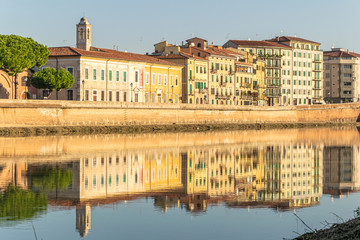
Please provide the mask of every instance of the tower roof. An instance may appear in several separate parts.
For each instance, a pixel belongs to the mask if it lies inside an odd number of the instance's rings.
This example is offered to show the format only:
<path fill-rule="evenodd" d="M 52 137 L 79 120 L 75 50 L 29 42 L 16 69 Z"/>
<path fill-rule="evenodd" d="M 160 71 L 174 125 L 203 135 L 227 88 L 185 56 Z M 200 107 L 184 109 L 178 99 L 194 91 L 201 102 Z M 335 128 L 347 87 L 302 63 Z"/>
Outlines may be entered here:
<path fill-rule="evenodd" d="M 80 23 L 78 24 L 89 24 L 89 23 L 86 17 L 82 17 L 80 20 Z"/>

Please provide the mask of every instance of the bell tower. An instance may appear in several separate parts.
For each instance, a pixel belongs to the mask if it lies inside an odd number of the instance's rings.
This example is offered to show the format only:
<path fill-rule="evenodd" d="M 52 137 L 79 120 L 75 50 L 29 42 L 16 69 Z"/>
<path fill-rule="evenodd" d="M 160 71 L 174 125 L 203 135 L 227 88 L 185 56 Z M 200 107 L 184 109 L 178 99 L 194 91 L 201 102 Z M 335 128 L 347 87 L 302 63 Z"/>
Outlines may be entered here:
<path fill-rule="evenodd" d="M 91 25 L 85 17 L 84 16 L 76 26 L 76 46 L 77 48 L 89 51 L 91 46 Z"/>

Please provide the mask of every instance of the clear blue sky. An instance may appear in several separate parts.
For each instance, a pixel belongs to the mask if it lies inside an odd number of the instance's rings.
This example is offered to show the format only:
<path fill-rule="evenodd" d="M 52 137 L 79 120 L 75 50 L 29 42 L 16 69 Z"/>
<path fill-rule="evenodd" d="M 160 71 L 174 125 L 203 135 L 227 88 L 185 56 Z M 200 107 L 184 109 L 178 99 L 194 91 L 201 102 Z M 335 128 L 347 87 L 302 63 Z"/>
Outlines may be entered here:
<path fill-rule="evenodd" d="M 0 0 L 1 11 L 0 18 L 0 34 L 14 34 L 30 37 L 48 46 L 75 46 L 75 27 L 82 16 L 86 16 L 93 27 L 92 44 L 97 47 L 112 48 L 114 44 L 119 46 L 119 50 L 126 50 L 139 53 L 152 52 L 154 43 L 166 40 L 171 43 L 179 44 L 192 36 L 196 36 L 207 39 L 211 43 L 221 45 L 230 39 L 242 39 L 263 40 L 279 35 L 282 30 L 282 35 L 297 36 L 322 43 L 322 50 L 329 50 L 333 44 L 337 47 L 353 50 L 360 53 L 360 21 L 359 14 L 360 0 L 305 0 L 301 1 L 265 0 L 249 1 L 236 0 L 220 1 L 208 0 L 204 1 L 186 0 L 177 1 L 167 0 L 104 0 L 100 1 L 90 0 Z"/>

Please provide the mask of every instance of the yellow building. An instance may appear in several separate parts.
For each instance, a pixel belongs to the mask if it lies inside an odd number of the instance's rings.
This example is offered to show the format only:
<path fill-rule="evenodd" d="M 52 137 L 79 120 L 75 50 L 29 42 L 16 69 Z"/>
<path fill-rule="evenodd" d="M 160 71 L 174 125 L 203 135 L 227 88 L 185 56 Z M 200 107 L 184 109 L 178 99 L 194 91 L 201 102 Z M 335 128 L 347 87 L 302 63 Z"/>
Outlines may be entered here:
<path fill-rule="evenodd" d="M 86 18 L 82 18 L 77 26 L 77 41 L 76 48 L 72 47 L 59 47 L 49 48 L 50 54 L 48 61 L 44 67 L 52 67 L 57 69 L 64 68 L 74 76 L 75 82 L 72 88 L 59 92 L 58 99 L 64 100 L 100 101 L 121 102 L 131 102 L 178 103 L 180 99 L 181 87 L 181 75 L 182 67 L 174 63 L 155 58 L 145 55 L 126 52 L 121 52 L 116 50 L 93 47 L 91 44 L 91 26 Z M 47 97 L 40 89 L 37 93 L 37 98 Z M 49 99 L 55 99 L 56 94 L 50 94 Z"/>
<path fill-rule="evenodd" d="M 145 102 L 158 103 L 177 103 L 181 102 L 181 93 L 182 71 L 183 67 L 170 62 L 164 63 L 166 61 L 158 60 L 162 62 L 157 64 L 153 63 L 147 63 L 145 66 Z"/>
<path fill-rule="evenodd" d="M 154 57 L 181 65 L 183 66 L 182 73 L 182 102 L 192 104 L 204 104 L 208 103 L 209 64 L 207 59 L 193 55 L 188 52 L 186 48 L 182 48 L 179 46 L 168 44 L 167 41 L 163 41 L 154 45 L 155 47 Z"/>

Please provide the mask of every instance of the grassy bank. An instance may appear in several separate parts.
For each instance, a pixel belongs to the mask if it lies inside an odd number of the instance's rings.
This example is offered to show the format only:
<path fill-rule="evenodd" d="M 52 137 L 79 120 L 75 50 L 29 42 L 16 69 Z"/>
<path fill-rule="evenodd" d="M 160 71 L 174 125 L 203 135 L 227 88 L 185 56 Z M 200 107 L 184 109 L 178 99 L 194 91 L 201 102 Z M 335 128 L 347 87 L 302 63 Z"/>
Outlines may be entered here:
<path fill-rule="evenodd" d="M 0 136 L 16 137 L 31 136 L 58 135 L 107 134 L 120 133 L 118 134 L 141 133 L 172 132 L 188 132 L 226 130 L 240 130 L 263 129 L 275 129 L 294 128 L 317 127 L 328 127 L 351 126 L 359 126 L 359 123 L 334 123 L 329 122 L 325 123 L 277 123 L 245 124 L 193 124 L 179 125 L 175 124 L 171 125 L 148 125 L 116 126 L 63 126 L 43 127 L 39 126 L 33 127 L 12 127 L 0 128 Z"/>
<path fill-rule="evenodd" d="M 339 240 L 360 239 L 360 217 L 358 217 L 344 223 L 332 225 L 330 228 L 309 233 L 307 233 L 294 239 L 295 240 Z"/>

